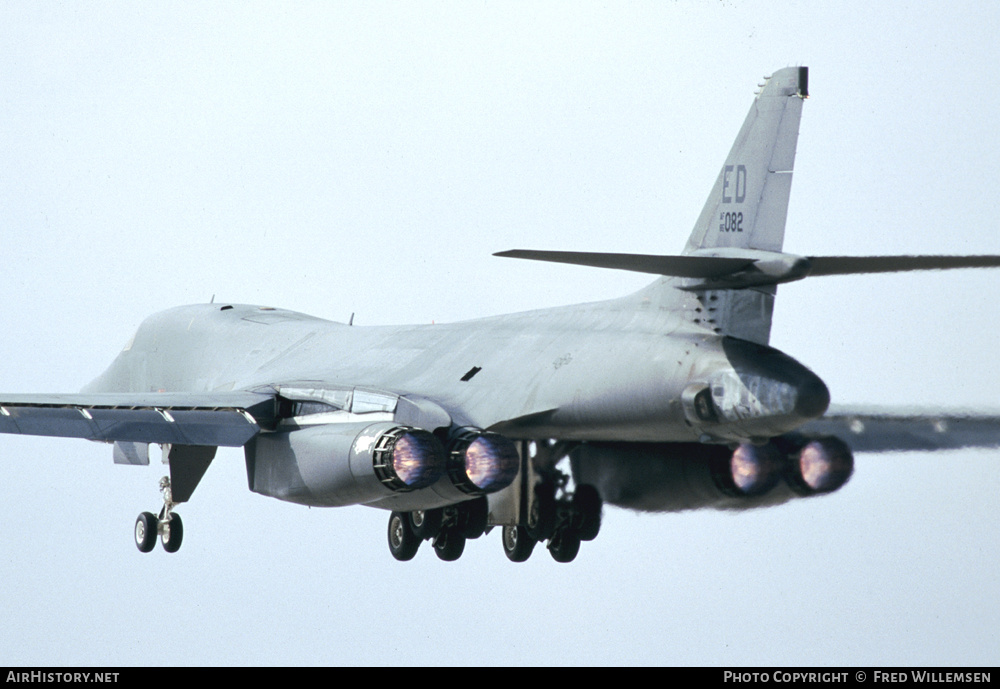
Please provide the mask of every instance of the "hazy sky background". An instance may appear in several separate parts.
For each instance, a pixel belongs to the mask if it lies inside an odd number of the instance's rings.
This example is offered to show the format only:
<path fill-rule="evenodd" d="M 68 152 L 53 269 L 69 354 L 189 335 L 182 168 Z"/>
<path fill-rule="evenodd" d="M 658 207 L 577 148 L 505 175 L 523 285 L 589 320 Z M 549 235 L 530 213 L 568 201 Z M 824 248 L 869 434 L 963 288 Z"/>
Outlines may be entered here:
<path fill-rule="evenodd" d="M 1 1 L 0 10 L 0 288 L 4 297 L 0 389 L 10 392 L 75 392 L 105 369 L 145 316 L 176 305 L 216 300 L 280 306 L 359 325 L 438 322 L 620 296 L 650 281 L 639 275 L 493 258 L 491 252 L 514 248 L 671 253 L 681 250 L 763 75 L 788 65 L 809 65 L 811 96 L 804 109 L 784 248 L 798 254 L 1000 253 L 1000 147 L 995 120 L 1000 108 L 1000 9 L 995 2 L 861 3 L 773 2 L 527 3 L 54 3 Z M 1000 478 L 996 451 L 858 456 L 853 480 L 835 495 L 744 514 L 647 515 L 608 509 L 602 534 L 570 565 L 556 564 L 541 547 L 523 566 L 506 561 L 497 531 L 469 545 L 458 563 L 441 563 L 426 545 L 411 563 L 398 563 L 387 553 L 385 512 L 363 508 L 307 509 L 248 493 L 241 451 L 222 450 L 183 514 L 186 535 L 179 554 L 139 554 L 131 540 L 135 515 L 161 506 L 156 484 L 165 467 L 114 467 L 110 447 L 81 441 L 0 436 L 0 662 L 13 665 L 238 664 L 995 664 L 1000 643 Z M 820 278 L 780 287 L 772 342 L 826 379 L 836 402 L 998 406 L 999 272 Z"/>

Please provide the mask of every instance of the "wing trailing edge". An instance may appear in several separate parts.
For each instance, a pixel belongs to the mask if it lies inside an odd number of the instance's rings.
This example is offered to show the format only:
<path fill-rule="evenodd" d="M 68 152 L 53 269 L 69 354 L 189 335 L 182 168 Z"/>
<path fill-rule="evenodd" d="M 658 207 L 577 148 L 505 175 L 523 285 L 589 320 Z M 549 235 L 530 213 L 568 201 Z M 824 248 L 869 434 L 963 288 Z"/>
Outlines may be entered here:
<path fill-rule="evenodd" d="M 190 446 L 242 446 L 260 432 L 260 424 L 274 417 L 274 399 L 272 395 L 247 392 L 197 394 L 181 393 L 98 393 L 55 395 L 0 395 L 0 433 L 82 438 L 96 441 L 171 444 Z"/>

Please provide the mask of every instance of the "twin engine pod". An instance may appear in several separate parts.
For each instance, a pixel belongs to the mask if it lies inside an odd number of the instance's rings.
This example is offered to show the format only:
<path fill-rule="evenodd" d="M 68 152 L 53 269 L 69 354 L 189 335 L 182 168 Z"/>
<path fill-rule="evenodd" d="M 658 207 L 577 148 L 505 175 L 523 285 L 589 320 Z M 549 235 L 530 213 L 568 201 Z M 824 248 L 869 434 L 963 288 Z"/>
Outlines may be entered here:
<path fill-rule="evenodd" d="M 848 446 L 838 438 L 830 436 L 814 439 L 782 437 L 763 445 L 741 444 L 727 456 L 713 457 L 709 462 L 713 480 L 722 492 L 732 497 L 755 497 L 767 494 L 783 479 L 796 493 L 806 496 L 832 492 L 845 484 L 853 472 L 853 456 Z"/>
<path fill-rule="evenodd" d="M 631 509 L 662 512 L 671 512 L 709 507 L 717 509 L 743 509 L 780 504 L 794 498 L 833 492 L 845 484 L 853 472 L 853 456 L 847 445 L 835 437 L 810 439 L 794 435 L 776 437 L 764 445 L 741 444 L 733 450 L 725 446 L 694 443 L 584 443 L 569 453 L 575 483 L 595 485 L 606 502 Z"/>
<path fill-rule="evenodd" d="M 492 433 L 468 432 L 456 439 L 447 453 L 435 435 L 428 431 L 388 421 L 373 423 L 345 423 L 318 425 L 289 431 L 258 435 L 245 449 L 249 485 L 252 491 L 291 502 L 319 506 L 336 506 L 373 503 L 390 497 L 432 488 L 447 474 L 450 491 L 462 496 L 491 493 L 510 485 L 517 473 L 519 460 L 515 445 L 505 438 Z"/>

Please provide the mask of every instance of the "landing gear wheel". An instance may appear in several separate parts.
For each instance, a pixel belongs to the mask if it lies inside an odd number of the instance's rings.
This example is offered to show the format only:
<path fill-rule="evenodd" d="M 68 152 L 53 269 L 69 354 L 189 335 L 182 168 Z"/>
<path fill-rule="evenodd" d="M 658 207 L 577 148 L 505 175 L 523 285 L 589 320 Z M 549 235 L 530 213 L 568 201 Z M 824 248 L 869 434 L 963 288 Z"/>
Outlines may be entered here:
<path fill-rule="evenodd" d="M 554 560 L 561 563 L 567 563 L 573 561 L 577 555 L 579 551 L 581 543 L 580 533 L 576 529 L 570 528 L 565 528 L 558 531 L 548 545 L 551 554 Z"/>
<path fill-rule="evenodd" d="M 400 561 L 409 561 L 415 556 L 422 540 L 413 533 L 408 514 L 393 511 L 390 516 L 388 530 L 388 540 L 390 551 L 394 558 Z"/>
<path fill-rule="evenodd" d="M 545 541 L 552 537 L 556 521 L 556 511 L 555 486 L 549 483 L 540 483 L 535 486 L 535 498 L 528 515 L 527 533 L 536 541 Z"/>
<path fill-rule="evenodd" d="M 505 554 L 510 561 L 515 562 L 524 562 L 529 558 L 537 542 L 529 535 L 524 526 L 504 526 L 502 530 L 502 539 Z"/>
<path fill-rule="evenodd" d="M 483 535 L 487 526 L 488 516 L 488 504 L 486 496 L 482 496 L 460 504 L 459 507 L 461 518 L 461 532 L 464 537 L 468 539 L 476 539 Z"/>
<path fill-rule="evenodd" d="M 149 512 L 143 512 L 136 519 L 134 532 L 135 542 L 137 547 L 140 552 L 147 553 L 151 551 L 155 545 L 157 535 L 158 521 L 156 516 Z"/>
<path fill-rule="evenodd" d="M 441 530 L 443 518 L 443 511 L 440 509 L 432 509 L 430 510 L 419 510 L 410 512 L 408 517 L 410 526 L 414 535 L 419 539 L 423 540 L 435 538 Z"/>
<path fill-rule="evenodd" d="M 169 521 L 163 523 L 163 529 L 160 535 L 162 545 L 165 551 L 169 553 L 173 553 L 178 551 L 181 545 L 183 537 L 183 525 L 180 516 L 175 513 L 171 513 Z"/>
<path fill-rule="evenodd" d="M 596 538 L 600 531 L 602 514 L 602 501 L 596 488 L 588 484 L 578 485 L 573 496 L 573 506 L 579 516 L 579 524 L 578 529 L 582 541 L 590 541 Z"/>
<path fill-rule="evenodd" d="M 464 550 L 466 539 L 462 533 L 449 529 L 441 532 L 435 539 L 433 545 L 435 551 L 438 557 L 444 561 L 455 561 L 461 556 Z"/>

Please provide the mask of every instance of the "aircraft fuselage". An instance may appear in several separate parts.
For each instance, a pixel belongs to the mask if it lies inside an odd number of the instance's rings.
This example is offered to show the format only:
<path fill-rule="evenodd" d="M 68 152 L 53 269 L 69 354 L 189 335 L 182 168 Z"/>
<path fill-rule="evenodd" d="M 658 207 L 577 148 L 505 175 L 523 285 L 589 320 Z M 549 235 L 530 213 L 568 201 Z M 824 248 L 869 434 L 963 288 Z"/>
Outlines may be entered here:
<path fill-rule="evenodd" d="M 149 317 L 111 367 L 88 387 L 85 392 L 212 392 L 306 383 L 316 387 L 358 387 L 432 399 L 452 416 L 452 425 L 496 429 L 513 438 L 663 442 L 746 441 L 782 434 L 823 413 L 829 398 L 821 381 L 797 362 L 771 348 L 724 336 L 690 323 L 681 312 L 624 308 L 623 299 L 446 324 L 379 327 L 350 326 L 288 311 L 255 306 L 210 304 L 181 307 Z"/>

